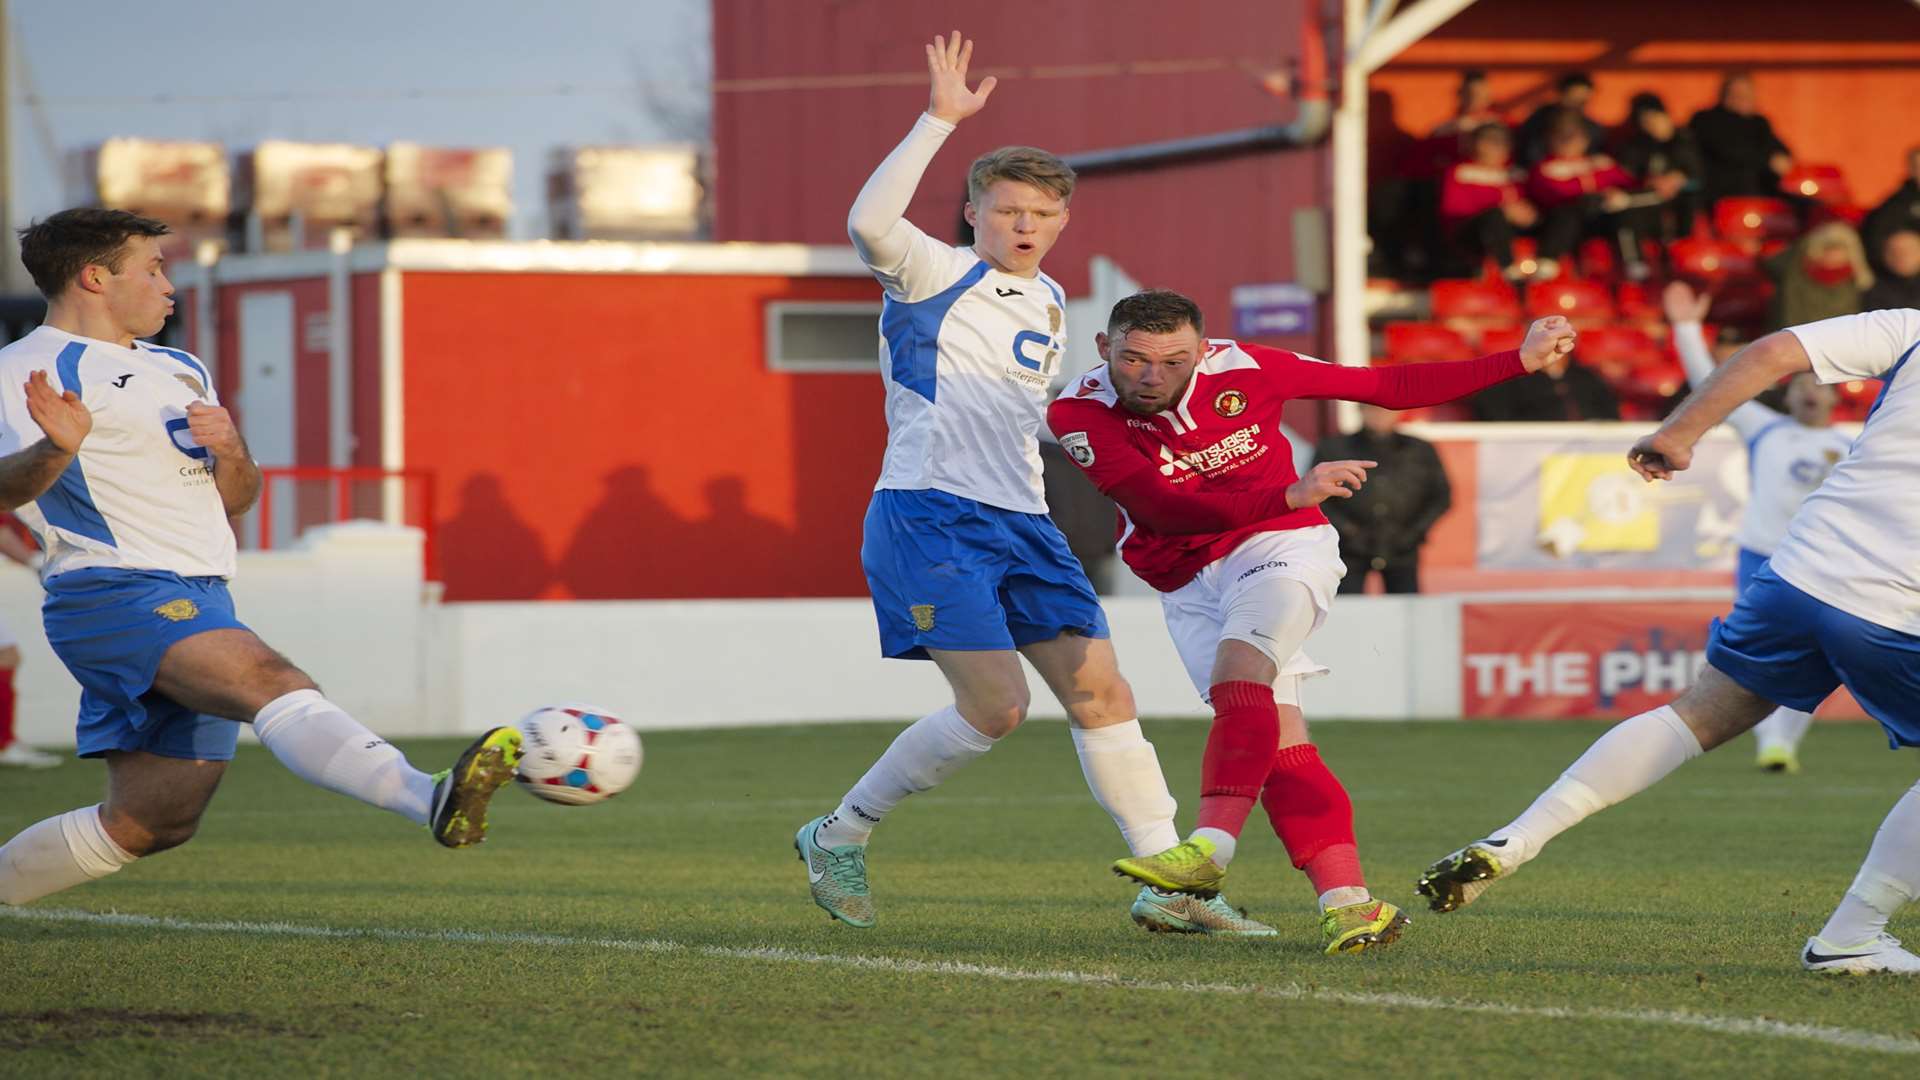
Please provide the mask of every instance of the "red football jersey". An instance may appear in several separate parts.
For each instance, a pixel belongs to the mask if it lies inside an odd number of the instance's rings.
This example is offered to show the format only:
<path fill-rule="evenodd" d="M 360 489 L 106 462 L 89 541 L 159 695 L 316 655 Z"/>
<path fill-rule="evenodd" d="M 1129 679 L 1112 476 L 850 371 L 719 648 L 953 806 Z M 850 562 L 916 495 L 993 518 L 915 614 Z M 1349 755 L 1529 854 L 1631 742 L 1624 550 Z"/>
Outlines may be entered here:
<path fill-rule="evenodd" d="M 1286 505 L 1284 490 L 1297 479 L 1289 443 L 1279 430 L 1283 405 L 1290 399 L 1346 399 L 1401 409 L 1441 403 L 1524 373 L 1517 350 L 1463 362 L 1384 368 L 1343 367 L 1269 347 L 1212 339 L 1177 406 L 1147 417 L 1121 406 L 1104 365 L 1082 375 L 1049 407 L 1048 422 L 1063 448 L 1121 508 L 1119 535 L 1122 558 L 1144 581 L 1162 592 L 1173 592 L 1255 533 L 1308 527 L 1328 522 L 1318 507 L 1292 509 Z"/>

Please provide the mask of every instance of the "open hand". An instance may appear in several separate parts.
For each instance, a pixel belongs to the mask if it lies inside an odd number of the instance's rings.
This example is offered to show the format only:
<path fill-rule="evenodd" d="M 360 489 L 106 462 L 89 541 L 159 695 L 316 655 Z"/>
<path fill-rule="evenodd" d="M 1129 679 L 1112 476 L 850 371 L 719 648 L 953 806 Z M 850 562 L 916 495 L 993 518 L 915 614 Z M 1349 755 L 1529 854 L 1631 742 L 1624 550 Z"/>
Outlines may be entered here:
<path fill-rule="evenodd" d="M 1519 350 L 1524 367 L 1529 372 L 1538 371 L 1556 358 L 1572 353 L 1578 335 L 1568 320 L 1562 316 L 1547 316 L 1532 323 Z"/>
<path fill-rule="evenodd" d="M 233 457 L 244 453 L 244 445 L 228 411 L 224 407 L 208 405 L 197 401 L 187 405 L 188 430 L 196 445 L 205 447 L 217 458 Z"/>
<path fill-rule="evenodd" d="M 1691 464 L 1692 447 L 1662 429 L 1637 441 L 1628 453 L 1628 461 L 1631 468 L 1648 482 L 1660 479 L 1671 479 L 1675 473 L 1686 470 Z"/>
<path fill-rule="evenodd" d="M 1696 292 L 1686 281 L 1676 280 L 1667 285 L 1662 295 L 1662 300 L 1665 317 L 1670 324 L 1703 322 L 1711 306 L 1711 295 Z"/>
<path fill-rule="evenodd" d="M 1315 466 L 1306 475 L 1287 488 L 1288 505 L 1296 509 L 1318 505 L 1329 498 L 1350 498 L 1365 483 L 1367 470 L 1377 466 L 1377 462 L 1365 460 L 1326 461 Z"/>
<path fill-rule="evenodd" d="M 92 427 L 91 412 L 83 403 L 79 395 L 71 391 L 54 392 L 45 370 L 38 370 L 31 373 L 25 387 L 29 415 L 41 429 L 50 443 L 67 454 L 76 454 Z"/>
<path fill-rule="evenodd" d="M 938 34 L 926 48 L 931 85 L 928 113 L 936 118 L 951 124 L 956 124 L 981 110 L 997 83 L 997 78 L 989 76 L 980 81 L 977 91 L 968 91 L 966 79 L 973 48 L 972 40 L 963 41 L 959 31 L 954 30 L 950 40 Z"/>

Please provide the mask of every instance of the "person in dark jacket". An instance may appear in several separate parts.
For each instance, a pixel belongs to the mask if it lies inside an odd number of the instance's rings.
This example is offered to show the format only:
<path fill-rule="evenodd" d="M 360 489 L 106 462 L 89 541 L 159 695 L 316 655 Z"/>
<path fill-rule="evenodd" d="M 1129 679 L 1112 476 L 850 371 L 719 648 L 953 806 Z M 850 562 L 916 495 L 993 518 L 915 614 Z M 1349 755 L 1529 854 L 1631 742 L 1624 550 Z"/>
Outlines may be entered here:
<path fill-rule="evenodd" d="M 1893 234 L 1902 230 L 1920 232 L 1920 146 L 1915 146 L 1908 154 L 1909 178 L 1863 220 L 1861 232 L 1870 256 L 1878 260 L 1885 251 L 1886 240 Z M 1874 269 L 1885 269 L 1877 262 Z"/>
<path fill-rule="evenodd" d="M 1861 310 L 1875 310 L 1899 308 L 1920 308 L 1920 230 L 1902 229 L 1887 236 L 1881 248 L 1880 257 L 1881 270 L 1876 273 L 1874 284 L 1862 295 Z"/>
<path fill-rule="evenodd" d="M 1472 399 L 1471 406 L 1476 419 L 1490 421 L 1538 421 L 1620 420 L 1618 398 L 1600 374 L 1562 354 L 1533 375 L 1511 380 L 1481 392 Z"/>
<path fill-rule="evenodd" d="M 1451 488 L 1437 453 L 1427 441 L 1396 431 L 1397 412 L 1372 405 L 1361 405 L 1362 428 L 1352 434 L 1327 437 L 1316 448 L 1316 462 L 1336 460 L 1370 460 L 1378 463 L 1364 486 L 1347 499 L 1329 499 L 1322 507 L 1339 534 L 1341 556 L 1347 571 L 1337 590 L 1342 593 L 1363 593 L 1369 573 L 1380 571 L 1386 593 L 1418 593 L 1419 550 L 1433 525 L 1451 507 Z"/>
<path fill-rule="evenodd" d="M 1589 144 L 1596 147 L 1604 145 L 1605 129 L 1586 114 L 1586 107 L 1593 93 L 1594 83 L 1586 72 L 1576 71 L 1562 76 L 1556 85 L 1555 97 L 1534 110 L 1521 125 L 1515 136 L 1517 159 L 1521 165 L 1529 167 L 1550 155 L 1549 125 L 1561 111 L 1570 111 L 1577 116 L 1586 130 Z"/>
<path fill-rule="evenodd" d="M 1780 178 L 1792 168 L 1793 161 L 1788 147 L 1774 132 L 1769 121 L 1757 111 L 1757 97 L 1752 77 L 1744 72 L 1732 72 L 1723 81 L 1719 104 L 1696 113 L 1689 123 L 1705 161 L 1705 197 L 1709 202 L 1728 196 L 1780 196 Z"/>
<path fill-rule="evenodd" d="M 1639 179 L 1641 191 L 1661 201 L 1655 203 L 1643 196 L 1650 219 L 1648 232 L 1665 242 L 1690 234 L 1698 207 L 1705 165 L 1691 130 L 1676 125 L 1659 95 L 1643 91 L 1632 98 L 1629 118 L 1616 154 L 1619 165 Z"/>

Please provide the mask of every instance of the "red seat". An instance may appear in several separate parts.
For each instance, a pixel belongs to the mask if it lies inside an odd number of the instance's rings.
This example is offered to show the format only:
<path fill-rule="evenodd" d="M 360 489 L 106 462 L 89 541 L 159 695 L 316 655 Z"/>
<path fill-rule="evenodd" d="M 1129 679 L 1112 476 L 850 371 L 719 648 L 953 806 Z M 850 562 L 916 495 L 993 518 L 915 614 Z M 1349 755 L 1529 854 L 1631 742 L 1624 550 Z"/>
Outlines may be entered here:
<path fill-rule="evenodd" d="M 1853 380 L 1833 385 L 1839 396 L 1833 419 L 1843 422 L 1863 422 L 1882 389 L 1882 382 L 1878 380 Z"/>
<path fill-rule="evenodd" d="M 1635 323 L 1659 323 L 1664 321 L 1664 309 L 1659 293 L 1659 287 L 1642 282 L 1629 282 L 1619 284 L 1616 294 L 1616 311 L 1619 318 Z"/>
<path fill-rule="evenodd" d="M 1518 298 L 1512 287 L 1503 281 L 1439 280 L 1432 284 L 1430 294 L 1433 319 L 1453 325 L 1479 326 L 1516 321 L 1522 315 Z"/>
<path fill-rule="evenodd" d="M 1830 163 L 1796 164 L 1782 179 L 1782 187 L 1785 191 L 1832 206 L 1851 206 L 1853 201 L 1849 187 L 1840 168 Z"/>
<path fill-rule="evenodd" d="M 1734 245 L 1723 241 L 1697 238 L 1677 240 L 1669 246 L 1669 256 L 1676 275 L 1710 287 L 1734 277 L 1750 277 L 1756 272 L 1753 257 Z"/>
<path fill-rule="evenodd" d="M 1723 240 L 1741 244 L 1757 244 L 1766 240 L 1790 237 L 1799 231 L 1799 222 L 1790 205 L 1782 199 L 1763 197 L 1728 197 L 1716 202 L 1714 208 L 1715 229 Z"/>
<path fill-rule="evenodd" d="M 1482 354 L 1486 355 L 1518 349 L 1524 340 L 1527 330 L 1526 325 L 1504 325 L 1489 328 L 1482 333 L 1480 348 Z"/>
<path fill-rule="evenodd" d="M 1614 308 L 1610 291 L 1602 283 L 1581 279 L 1561 279 L 1550 282 L 1533 284 L 1528 290 L 1527 309 L 1529 316 L 1536 318 L 1553 315 L 1565 316 L 1578 325 L 1597 325 L 1613 318 Z"/>
<path fill-rule="evenodd" d="M 1659 343 L 1643 329 L 1637 326 L 1613 325 L 1581 331 L 1575 350 L 1583 361 L 1600 367 L 1615 367 L 1627 371 L 1658 366 L 1667 358 Z"/>
<path fill-rule="evenodd" d="M 1443 325 L 1423 322 L 1393 322 L 1385 325 L 1385 341 L 1388 363 L 1413 363 L 1470 359 L 1474 355 L 1472 346 L 1462 334 Z"/>
<path fill-rule="evenodd" d="M 1727 282 L 1713 293 L 1709 317 L 1717 322 L 1746 326 L 1764 321 L 1776 289 L 1772 282 L 1763 278 L 1744 278 Z"/>
<path fill-rule="evenodd" d="M 1577 253 L 1577 262 L 1582 276 L 1609 282 L 1619 279 L 1619 262 L 1615 244 L 1603 237 L 1589 237 L 1580 243 Z"/>

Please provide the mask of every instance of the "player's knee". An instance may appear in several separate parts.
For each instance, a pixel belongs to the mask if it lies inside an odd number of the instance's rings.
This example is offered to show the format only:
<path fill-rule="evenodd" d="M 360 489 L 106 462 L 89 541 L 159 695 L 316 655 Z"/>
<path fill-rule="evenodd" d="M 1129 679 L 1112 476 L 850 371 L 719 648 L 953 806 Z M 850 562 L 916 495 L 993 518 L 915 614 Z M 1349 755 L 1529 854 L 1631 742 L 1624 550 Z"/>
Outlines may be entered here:
<path fill-rule="evenodd" d="M 201 819 L 198 814 L 187 817 L 140 818 L 125 814 L 110 812 L 104 823 L 109 836 L 116 844 L 130 855 L 144 857 L 184 845 L 196 834 Z"/>
<path fill-rule="evenodd" d="M 1005 686 L 994 694 L 973 699 L 960 705 L 961 716 L 974 728 L 990 738 L 998 739 L 1012 732 L 1025 720 L 1030 704 L 1030 695 L 1024 684 Z"/>

